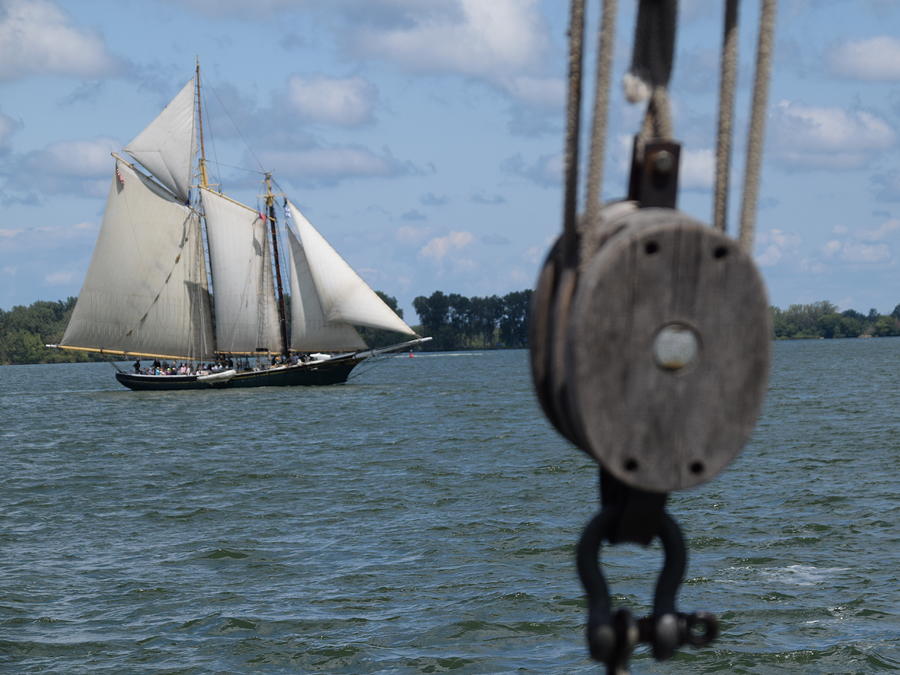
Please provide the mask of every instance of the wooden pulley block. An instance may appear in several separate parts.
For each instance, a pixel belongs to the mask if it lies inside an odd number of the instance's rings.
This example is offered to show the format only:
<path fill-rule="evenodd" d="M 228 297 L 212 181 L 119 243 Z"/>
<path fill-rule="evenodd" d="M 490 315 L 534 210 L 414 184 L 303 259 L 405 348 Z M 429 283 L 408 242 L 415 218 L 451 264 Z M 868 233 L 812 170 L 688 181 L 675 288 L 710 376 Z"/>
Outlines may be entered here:
<path fill-rule="evenodd" d="M 604 223 L 596 250 L 583 258 L 569 316 L 565 366 L 568 382 L 569 418 L 585 448 L 610 472 L 629 486 L 663 493 L 697 485 L 717 475 L 738 455 L 750 435 L 762 405 L 767 384 L 771 334 L 768 302 L 762 279 L 753 261 L 733 239 L 673 209 L 652 208 L 633 210 Z"/>
<path fill-rule="evenodd" d="M 562 236 L 551 247 L 543 265 L 533 294 L 529 325 L 529 342 L 532 377 L 538 400 L 545 414 L 560 434 L 572 442 L 578 444 L 568 419 L 567 411 L 563 403 L 566 398 L 565 362 L 564 353 L 566 342 L 563 332 L 568 327 L 568 313 L 574 293 L 576 270 L 565 268 L 562 253 Z"/>

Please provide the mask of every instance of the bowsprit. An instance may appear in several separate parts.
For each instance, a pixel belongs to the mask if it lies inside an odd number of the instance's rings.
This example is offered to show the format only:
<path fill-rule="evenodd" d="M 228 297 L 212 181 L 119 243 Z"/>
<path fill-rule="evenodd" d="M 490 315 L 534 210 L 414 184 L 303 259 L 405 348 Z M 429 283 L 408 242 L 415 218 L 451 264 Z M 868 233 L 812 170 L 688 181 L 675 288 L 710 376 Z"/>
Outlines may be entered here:
<path fill-rule="evenodd" d="M 594 109 L 585 209 L 578 214 L 579 157 L 585 0 L 572 0 L 571 11 L 563 231 L 546 258 L 536 286 L 530 326 L 531 364 L 535 389 L 545 414 L 560 433 L 599 462 L 601 510 L 586 527 L 578 546 L 577 563 L 588 604 L 587 640 L 591 655 L 613 673 L 625 673 L 635 645 L 646 642 L 658 660 L 669 659 L 681 645 L 705 646 L 718 636 L 718 621 L 711 613 L 680 613 L 675 600 L 686 569 L 687 553 L 680 527 L 665 508 L 668 492 L 696 486 L 715 477 L 733 461 L 749 438 L 762 406 L 768 378 L 771 328 L 766 290 L 751 255 L 775 6 L 774 0 L 763 0 L 739 239 L 725 234 L 736 60 L 737 0 L 726 0 L 713 228 L 676 209 L 681 145 L 673 139 L 668 89 L 675 44 L 676 0 L 640 0 L 632 62 L 625 79 L 626 93 L 632 102 L 647 101 L 644 122 L 634 139 L 627 197 L 601 204 L 600 196 L 616 7 L 616 0 L 604 0 L 598 48 Z M 652 613 L 636 620 L 627 609 L 612 609 L 609 588 L 599 563 L 603 542 L 647 545 L 657 538 L 663 543 L 664 564 L 656 585 Z"/>

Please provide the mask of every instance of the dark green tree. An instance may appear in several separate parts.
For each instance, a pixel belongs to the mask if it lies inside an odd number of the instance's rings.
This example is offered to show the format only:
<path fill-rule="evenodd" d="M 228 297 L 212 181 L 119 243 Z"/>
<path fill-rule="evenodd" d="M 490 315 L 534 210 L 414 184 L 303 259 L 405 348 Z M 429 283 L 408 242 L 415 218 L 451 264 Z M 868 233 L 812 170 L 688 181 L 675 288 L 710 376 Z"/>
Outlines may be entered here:
<path fill-rule="evenodd" d="M 499 329 L 501 343 L 506 347 L 517 348 L 527 347 L 528 341 L 528 321 L 530 313 L 532 293 L 531 289 L 527 290 L 512 292 L 503 297 L 503 315 L 500 320 Z"/>

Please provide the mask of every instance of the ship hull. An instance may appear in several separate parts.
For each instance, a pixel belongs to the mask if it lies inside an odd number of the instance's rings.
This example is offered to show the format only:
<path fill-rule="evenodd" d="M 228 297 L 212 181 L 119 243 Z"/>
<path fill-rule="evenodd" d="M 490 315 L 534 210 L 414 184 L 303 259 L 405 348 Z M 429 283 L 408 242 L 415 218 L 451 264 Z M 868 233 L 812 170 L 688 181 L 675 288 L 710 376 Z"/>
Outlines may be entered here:
<path fill-rule="evenodd" d="M 262 387 L 267 386 L 320 386 L 344 383 L 355 366 L 366 358 L 353 356 L 317 362 L 260 370 L 239 372 L 227 380 L 205 380 L 195 375 L 145 375 L 122 372 L 116 373 L 116 379 L 127 388 L 137 391 L 158 391 Z"/>

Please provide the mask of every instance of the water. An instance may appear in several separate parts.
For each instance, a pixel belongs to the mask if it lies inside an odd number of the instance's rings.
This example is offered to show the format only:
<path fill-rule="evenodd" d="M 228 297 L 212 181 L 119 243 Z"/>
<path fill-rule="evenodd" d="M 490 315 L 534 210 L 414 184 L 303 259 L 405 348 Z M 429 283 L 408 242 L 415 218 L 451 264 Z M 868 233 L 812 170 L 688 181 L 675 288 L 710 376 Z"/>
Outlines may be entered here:
<path fill-rule="evenodd" d="M 0 499 L 0 671 L 12 673 L 497 673 L 597 673 L 583 646 L 584 607 L 573 563 L 573 545 L 596 506 L 594 464 L 557 437 L 536 409 L 524 351 L 388 359 L 341 387 L 134 393 L 119 387 L 108 364 L 0 367 L 0 446 L 4 479 Z M 767 406 L 753 441 L 733 466 L 709 485 L 672 496 L 670 510 L 686 531 L 691 557 L 679 608 L 716 612 L 724 631 L 713 647 L 684 651 L 661 665 L 641 649 L 633 660 L 634 673 L 870 673 L 900 670 L 900 540 L 897 475 L 900 468 L 900 339 L 778 342 Z M 617 603 L 645 614 L 661 557 L 660 548 L 604 548 L 605 566 Z"/>

